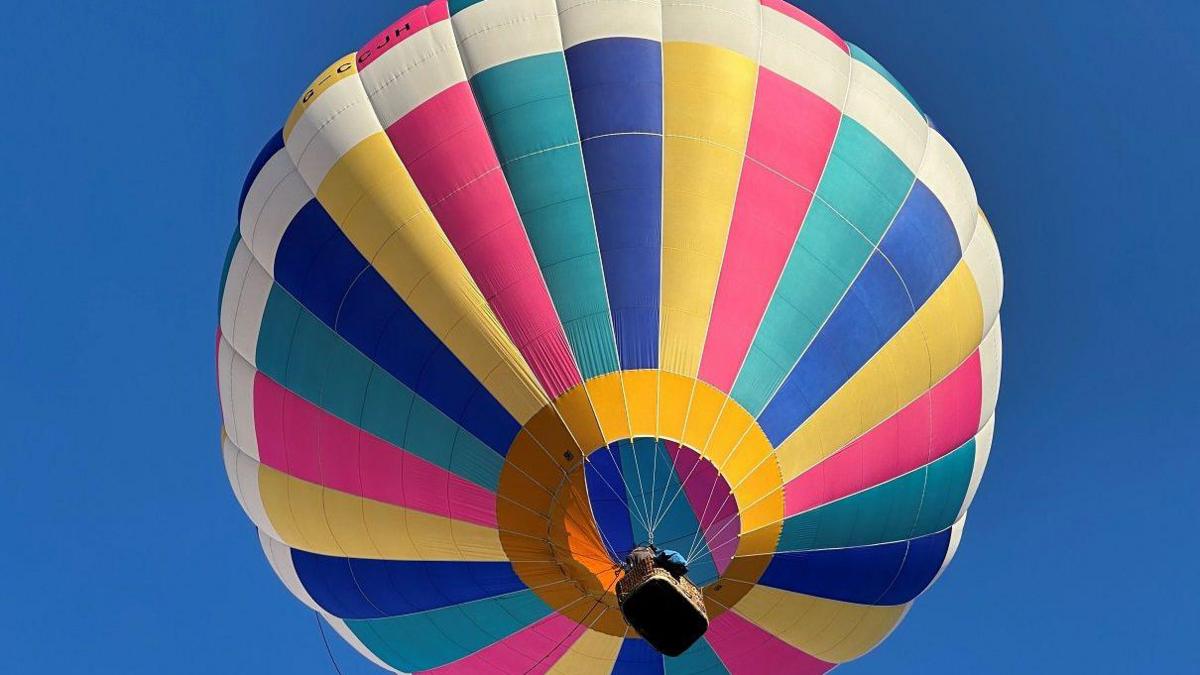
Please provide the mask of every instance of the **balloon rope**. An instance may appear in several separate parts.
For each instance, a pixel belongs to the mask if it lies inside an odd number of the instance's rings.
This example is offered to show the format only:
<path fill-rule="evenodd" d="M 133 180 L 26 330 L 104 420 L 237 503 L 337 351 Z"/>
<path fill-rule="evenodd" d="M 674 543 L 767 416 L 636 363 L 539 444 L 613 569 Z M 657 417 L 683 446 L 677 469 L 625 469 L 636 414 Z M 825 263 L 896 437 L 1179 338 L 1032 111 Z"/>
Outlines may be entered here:
<path fill-rule="evenodd" d="M 523 673 L 527 675 L 534 670 L 549 656 L 560 648 L 574 633 L 577 627 L 584 626 L 584 623 L 599 604 L 616 583 L 620 575 L 614 575 L 614 579 L 596 599 L 591 606 L 578 623 L 576 627 L 572 627 L 568 633 L 560 639 L 552 649 L 548 651 Z M 602 611 L 587 627 L 595 623 L 603 613 Z M 620 569 L 622 565 L 614 565 L 613 569 Z"/>
<path fill-rule="evenodd" d="M 342 675 L 342 672 L 335 659 L 326 636 L 319 613 L 314 610 L 314 617 L 318 626 L 322 639 L 323 643 L 331 664 L 334 670 L 338 675 Z"/>

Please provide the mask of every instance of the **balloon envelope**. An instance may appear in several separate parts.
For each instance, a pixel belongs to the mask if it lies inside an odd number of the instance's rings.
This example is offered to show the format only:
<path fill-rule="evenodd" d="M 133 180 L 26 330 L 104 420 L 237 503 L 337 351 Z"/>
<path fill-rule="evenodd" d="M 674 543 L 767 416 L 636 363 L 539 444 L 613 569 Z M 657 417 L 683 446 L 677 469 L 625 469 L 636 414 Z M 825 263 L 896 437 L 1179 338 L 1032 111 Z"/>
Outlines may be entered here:
<path fill-rule="evenodd" d="M 1001 269 L 994 239 L 961 160 L 893 77 L 867 54 L 781 0 L 457 0 L 419 7 L 319 74 L 250 169 L 222 282 L 217 350 L 225 461 L 232 485 L 280 579 L 362 653 L 386 669 L 410 672 L 822 672 L 867 652 L 889 633 L 950 560 L 987 458 L 999 380 Z M 712 621 L 707 635 L 679 658 L 664 658 L 627 629 L 614 600 L 615 563 L 647 540 L 685 554 Z"/>

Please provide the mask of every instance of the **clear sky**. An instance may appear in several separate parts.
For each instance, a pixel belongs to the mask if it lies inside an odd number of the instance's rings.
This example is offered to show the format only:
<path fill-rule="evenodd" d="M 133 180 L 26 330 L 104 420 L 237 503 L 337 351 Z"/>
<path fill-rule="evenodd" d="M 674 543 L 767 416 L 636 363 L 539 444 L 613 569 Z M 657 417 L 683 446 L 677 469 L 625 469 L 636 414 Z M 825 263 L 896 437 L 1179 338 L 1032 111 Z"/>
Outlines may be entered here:
<path fill-rule="evenodd" d="M 0 32 L 5 97 L 0 107 L 4 252 L 0 267 L 0 409 L 7 438 L 0 446 L 0 669 L 9 672 L 331 672 L 314 619 L 275 579 L 226 481 L 220 453 L 213 350 L 218 280 L 245 170 L 312 76 L 404 12 L 410 2 L 269 2 L 6 3 Z M 1200 329 L 1196 259 L 1200 89 L 1199 4 L 1192 2 L 923 2 L 806 0 L 799 5 L 875 56 L 902 81 L 964 157 L 998 237 L 1006 273 L 1004 370 L 992 460 L 953 565 L 881 647 L 839 673 L 1177 672 L 1196 667 L 1200 585 L 1197 580 L 1200 375 L 1193 342 Z M 361 660 L 330 635 L 344 673 L 369 672 Z"/>

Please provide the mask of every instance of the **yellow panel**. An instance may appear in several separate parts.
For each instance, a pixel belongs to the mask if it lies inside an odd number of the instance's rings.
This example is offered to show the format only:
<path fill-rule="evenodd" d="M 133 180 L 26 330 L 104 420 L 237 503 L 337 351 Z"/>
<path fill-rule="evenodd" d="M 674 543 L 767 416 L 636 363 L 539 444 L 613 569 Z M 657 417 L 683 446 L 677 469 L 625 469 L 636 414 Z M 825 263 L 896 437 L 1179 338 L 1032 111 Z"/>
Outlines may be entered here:
<path fill-rule="evenodd" d="M 615 595 L 606 596 L 606 604 L 609 597 L 613 597 L 613 607 L 606 609 L 592 625 L 593 630 L 616 636 L 623 636 L 629 631 L 628 626 L 619 610 L 615 605 Z"/>
<path fill-rule="evenodd" d="M 404 509 L 363 499 L 362 514 L 373 540 L 388 559 L 415 559 L 396 555 L 407 544 L 416 548 L 416 559 L 462 561 L 507 561 L 496 530 L 471 523 L 453 522 L 446 518 L 409 509 Z M 401 517 L 408 532 L 395 531 Z M 392 547 L 396 552 L 389 552 Z"/>
<path fill-rule="evenodd" d="M 317 198 L 359 251 L 368 259 L 397 293 L 519 422 L 525 422 L 548 402 L 527 365 L 502 328 L 430 212 L 426 204 L 383 131 L 366 138 L 339 158 L 316 191 Z"/>
<path fill-rule="evenodd" d="M 687 417 L 682 440 L 685 445 L 692 448 L 703 448 L 707 445 L 714 427 L 727 399 L 726 395 L 706 384 L 698 381 L 694 386 L 694 391 Z"/>
<path fill-rule="evenodd" d="M 586 452 L 606 445 L 597 420 L 597 415 L 593 408 L 586 387 L 575 387 L 565 393 L 556 400 L 554 404 L 563 420 L 570 429 L 573 437 L 579 448 Z"/>
<path fill-rule="evenodd" d="M 283 136 L 285 140 L 289 137 L 296 123 L 316 98 L 334 84 L 357 73 L 356 60 L 356 53 L 350 53 L 332 64 L 321 73 L 301 96 L 290 113 L 283 128 Z"/>
<path fill-rule="evenodd" d="M 741 483 L 736 490 L 737 499 L 748 507 L 757 504 L 769 494 L 773 492 L 782 490 L 782 484 L 778 466 L 773 458 L 769 458 L 757 467 Z"/>
<path fill-rule="evenodd" d="M 658 392 L 660 372 L 652 370 L 638 370 L 621 372 L 631 427 L 631 436 L 658 437 Z"/>
<path fill-rule="evenodd" d="M 537 414 L 526 423 L 525 429 L 549 455 L 561 471 L 567 471 L 573 464 L 573 457 L 577 455 L 584 450 L 576 440 L 571 429 L 567 427 L 557 410 L 552 406 L 548 406 Z M 572 452 L 572 458 L 568 458 L 561 453 Z"/>
<path fill-rule="evenodd" d="M 733 609 L 748 620 L 793 646 L 822 660 L 837 663 L 848 661 L 864 654 L 881 641 L 903 617 L 907 606 L 870 606 L 843 602 L 794 593 L 764 586 L 755 586 Z"/>
<path fill-rule="evenodd" d="M 630 437 L 629 416 L 626 407 L 621 373 L 614 372 L 589 380 L 586 385 L 591 403 L 602 430 L 605 445 L 616 441 Z M 593 446 L 588 452 L 597 448 Z"/>
<path fill-rule="evenodd" d="M 659 381 L 658 421 L 657 428 L 660 437 L 682 441 L 683 429 L 695 384 L 694 380 L 662 371 Z"/>
<path fill-rule="evenodd" d="M 974 279 L 965 263 L 960 262 L 945 281 L 908 323 L 777 449 L 785 483 L 791 480 L 889 417 L 947 375 L 977 347 L 982 339 L 982 307 Z"/>
<path fill-rule="evenodd" d="M 569 675 L 607 675 L 612 671 L 613 665 L 622 644 L 622 638 L 593 630 L 587 629 L 550 669 L 549 673 Z"/>
<path fill-rule="evenodd" d="M 517 471 L 524 473 L 527 478 L 535 482 L 550 494 L 554 494 L 564 475 L 558 464 L 550 460 L 542 446 L 527 430 L 523 429 L 517 435 L 506 456 L 506 463 L 512 467 L 501 471 L 501 484 L 508 485 L 505 474 Z M 501 493 L 515 500 L 521 500 L 520 494 L 510 493 L 506 490 Z M 520 483 L 524 480 L 515 477 L 511 479 L 514 483 Z"/>
<path fill-rule="evenodd" d="M 541 540 L 546 537 L 549 524 L 548 516 L 524 507 L 506 498 L 497 501 L 497 508 L 498 520 L 503 523 L 504 530 Z"/>
<path fill-rule="evenodd" d="M 290 476 L 266 466 L 259 465 L 259 485 L 264 507 L 272 524 L 288 544 L 296 548 L 322 554 L 377 559 L 414 560 L 478 560 L 491 561 L 507 559 L 495 529 L 371 500 L 324 487 Z"/>
<path fill-rule="evenodd" d="M 747 412 L 730 399 L 725 405 L 719 416 L 715 427 L 708 442 L 701 451 L 702 455 L 716 466 L 721 468 L 731 453 L 739 445 L 747 434 L 753 420 Z M 756 428 L 753 432 L 760 433 Z"/>
<path fill-rule="evenodd" d="M 546 487 L 540 485 L 522 471 L 517 470 L 501 471 L 497 493 L 502 496 L 498 498 L 497 504 L 514 503 L 534 512 L 543 514 L 548 511 L 552 498 L 551 494 Z"/>
<path fill-rule="evenodd" d="M 776 482 L 774 492 L 761 499 L 746 506 L 739 506 L 739 515 L 743 532 L 747 532 L 765 527 L 769 531 L 776 528 L 784 516 L 784 504 L 783 493 Z M 774 542 L 772 542 L 770 550 L 774 550 Z"/>
<path fill-rule="evenodd" d="M 686 42 L 664 43 L 664 153 L 662 289 L 660 343 L 660 369 L 691 377 L 697 373 L 733 210 L 749 128 L 757 76 L 757 64 L 739 53 L 713 46 Z"/>
<path fill-rule="evenodd" d="M 754 429 L 744 437 L 730 457 L 723 462 L 721 472 L 723 476 L 740 497 L 742 493 L 741 485 L 749 474 L 756 470 L 765 462 L 774 463 L 774 459 L 768 459 L 774 453 L 769 442 L 759 429 Z"/>
<path fill-rule="evenodd" d="M 315 541 L 310 541 L 291 511 L 288 495 L 288 476 L 259 463 L 258 468 L 259 491 L 264 510 L 271 524 L 280 536 L 283 542 L 295 548 L 312 551 L 322 547 L 333 547 L 332 535 L 327 532 L 316 532 Z"/>

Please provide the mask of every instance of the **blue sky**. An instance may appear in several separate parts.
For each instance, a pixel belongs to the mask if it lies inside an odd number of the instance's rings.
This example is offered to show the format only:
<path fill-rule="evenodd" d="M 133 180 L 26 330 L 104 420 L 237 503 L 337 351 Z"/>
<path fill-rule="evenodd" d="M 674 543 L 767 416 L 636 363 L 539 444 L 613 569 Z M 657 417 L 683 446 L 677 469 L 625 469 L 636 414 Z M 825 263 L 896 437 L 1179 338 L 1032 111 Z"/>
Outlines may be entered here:
<path fill-rule="evenodd" d="M 5 524 L 0 552 L 0 649 L 9 672 L 332 672 L 313 619 L 274 578 L 228 486 L 221 463 L 213 348 L 218 280 L 245 170 L 312 75 L 399 16 L 407 3 L 264 3 L 23 3 L 6 9 L 0 49 L 6 75 L 0 113 L 6 253 L 0 268 L 1 407 L 8 440 L 0 451 L 0 510 Z M 1194 665 L 1200 588 L 1196 574 L 1198 366 L 1193 345 L 1199 331 L 1196 216 L 1200 50 L 1195 45 L 1196 3 L 1160 3 L 1155 11 L 1113 2 L 896 3 L 888 0 L 811 0 L 800 5 L 879 59 L 902 81 L 964 157 L 995 228 L 1005 266 L 1005 364 L 992 459 L 954 564 L 881 648 L 838 672 L 1172 672 Z M 361 660 L 330 635 L 343 672 L 369 672 Z"/>

